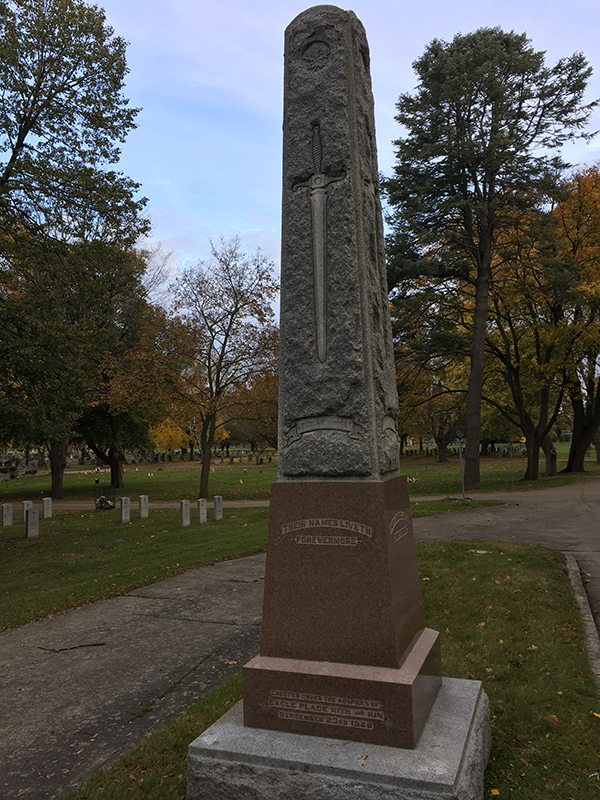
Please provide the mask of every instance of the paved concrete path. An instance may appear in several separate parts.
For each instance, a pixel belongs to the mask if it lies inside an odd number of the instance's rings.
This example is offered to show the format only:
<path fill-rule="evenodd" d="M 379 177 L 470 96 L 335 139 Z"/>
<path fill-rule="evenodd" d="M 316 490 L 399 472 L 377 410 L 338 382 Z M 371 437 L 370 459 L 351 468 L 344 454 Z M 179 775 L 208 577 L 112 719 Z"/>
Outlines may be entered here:
<path fill-rule="evenodd" d="M 45 800 L 59 795 L 74 784 L 82 782 L 101 766 L 112 762 L 150 732 L 172 718 L 257 652 L 262 602 L 263 553 L 194 570 L 129 593 L 0 634 L 0 797 Z M 475 495 L 501 501 L 501 506 L 415 519 L 415 539 L 428 541 L 458 538 L 482 538 L 536 543 L 572 554 L 584 573 L 591 573 L 586 587 L 597 620 L 600 624 L 600 476 L 582 479 L 571 486 L 537 491 Z"/>
<path fill-rule="evenodd" d="M 0 633 L 0 798 L 42 800 L 62 794 L 67 788 L 88 778 L 91 774 L 135 745 L 149 732 L 166 723 L 258 652 L 265 555 L 257 555 L 192 571 L 134 591 L 126 595 L 89 605 L 61 615 Z"/>

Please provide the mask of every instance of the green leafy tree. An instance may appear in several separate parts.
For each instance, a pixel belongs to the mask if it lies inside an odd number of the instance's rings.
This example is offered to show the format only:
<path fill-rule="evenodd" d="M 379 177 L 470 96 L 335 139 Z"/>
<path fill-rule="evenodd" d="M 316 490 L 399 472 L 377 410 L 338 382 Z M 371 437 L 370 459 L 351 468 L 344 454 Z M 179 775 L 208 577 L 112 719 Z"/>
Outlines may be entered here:
<path fill-rule="evenodd" d="M 145 201 L 136 197 L 138 185 L 112 167 L 119 158 L 119 147 L 132 127 L 138 110 L 130 107 L 122 91 L 127 70 L 124 41 L 106 24 L 103 10 L 76 0 L 0 0 L 0 350 L 3 354 L 0 375 L 0 438 L 49 444 L 52 470 L 52 497 L 60 497 L 67 447 L 74 421 L 88 403 L 102 350 L 115 334 L 123 296 L 140 288 L 132 246 L 150 226 L 141 214 Z"/>
<path fill-rule="evenodd" d="M 134 199 L 139 185 L 109 167 L 119 159 L 119 146 L 133 127 L 138 109 L 130 108 L 122 90 L 127 68 L 125 55 L 126 43 L 106 24 L 104 12 L 96 6 L 73 0 L 0 0 L 0 224 L 11 231 L 17 226 L 69 241 L 95 239 L 119 243 L 124 248 L 130 247 L 149 226 L 140 214 L 145 200 Z"/>
<path fill-rule="evenodd" d="M 22 443 L 47 444 L 50 452 L 52 475 L 51 497 L 60 498 L 67 448 L 75 423 L 90 402 L 100 400 L 107 354 L 123 350 L 124 344 L 133 337 L 131 305 L 145 305 L 140 288 L 144 265 L 135 252 L 124 252 L 98 242 L 51 249 L 38 239 L 23 232 L 12 256 L 10 269 L 0 270 L 0 338 L 3 356 L 0 360 L 0 439 Z"/>
<path fill-rule="evenodd" d="M 483 28 L 466 35 L 459 34 L 450 43 L 435 39 L 413 65 L 420 81 L 414 94 L 400 95 L 397 119 L 407 133 L 395 142 L 398 160 L 393 175 L 382 184 L 390 207 L 391 234 L 387 245 L 392 280 L 401 284 L 421 277 L 442 290 L 460 281 L 470 285 L 473 302 L 467 406 L 465 480 L 467 488 L 479 487 L 479 441 L 486 326 L 496 244 L 506 218 L 535 204 L 541 191 L 550 192 L 564 163 L 553 152 L 583 132 L 595 103 L 583 104 L 583 96 L 591 70 L 584 56 L 578 52 L 549 68 L 544 62 L 544 52 L 535 51 L 526 36 L 493 28 Z"/>

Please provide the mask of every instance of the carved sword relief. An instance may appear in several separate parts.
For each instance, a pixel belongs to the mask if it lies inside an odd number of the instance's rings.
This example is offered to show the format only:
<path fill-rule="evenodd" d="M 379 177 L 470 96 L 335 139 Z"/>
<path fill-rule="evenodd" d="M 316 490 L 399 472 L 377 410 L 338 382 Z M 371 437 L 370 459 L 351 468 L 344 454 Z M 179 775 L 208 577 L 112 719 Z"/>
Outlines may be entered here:
<path fill-rule="evenodd" d="M 327 188 L 329 184 L 340 181 L 346 177 L 345 173 L 339 176 L 329 176 L 322 171 L 322 160 L 323 148 L 319 124 L 314 124 L 312 131 L 312 156 L 314 173 L 308 180 L 292 184 L 292 189 L 306 188 L 310 189 L 313 256 L 313 272 L 316 324 L 317 353 L 319 361 L 323 363 L 327 356 L 327 327 L 326 322 L 327 290 L 327 272 L 326 259 L 327 255 L 326 236 L 327 215 L 326 211 L 327 199 Z"/>

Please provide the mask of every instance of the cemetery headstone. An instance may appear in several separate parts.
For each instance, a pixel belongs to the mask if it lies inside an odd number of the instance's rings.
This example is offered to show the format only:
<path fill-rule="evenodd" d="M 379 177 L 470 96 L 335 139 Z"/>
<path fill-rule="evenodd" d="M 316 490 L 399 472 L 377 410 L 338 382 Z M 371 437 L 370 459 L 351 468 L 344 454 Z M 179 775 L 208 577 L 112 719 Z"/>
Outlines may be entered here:
<path fill-rule="evenodd" d="M 189 500 L 180 500 L 180 522 L 182 527 L 190 526 L 190 504 Z"/>
<path fill-rule="evenodd" d="M 214 519 L 215 521 L 222 520 L 223 516 L 223 503 L 222 496 L 214 496 L 213 501 Z"/>
<path fill-rule="evenodd" d="M 39 538 L 39 510 L 32 508 L 27 510 L 25 519 L 26 533 L 26 539 Z"/>
<path fill-rule="evenodd" d="M 12 526 L 13 517 L 12 508 L 12 504 L 8 503 L 4 503 L 2 506 L 2 526 L 5 527 Z"/>
<path fill-rule="evenodd" d="M 147 495 L 141 495 L 139 498 L 139 514 L 140 518 L 144 519 L 148 518 L 149 514 L 149 501 Z"/>
<path fill-rule="evenodd" d="M 25 500 L 27 501 L 22 501 L 22 519 L 24 523 L 26 522 L 26 518 L 27 512 L 33 508 L 33 504 L 32 501 L 29 501 Z"/>
<path fill-rule="evenodd" d="M 198 524 L 207 524 L 207 504 L 205 498 L 199 498 L 197 502 Z"/>
<path fill-rule="evenodd" d="M 130 523 L 130 497 L 121 497 L 120 502 L 120 523 Z"/>
<path fill-rule="evenodd" d="M 42 519 L 48 519 L 52 518 L 52 499 L 48 497 L 42 499 Z"/>

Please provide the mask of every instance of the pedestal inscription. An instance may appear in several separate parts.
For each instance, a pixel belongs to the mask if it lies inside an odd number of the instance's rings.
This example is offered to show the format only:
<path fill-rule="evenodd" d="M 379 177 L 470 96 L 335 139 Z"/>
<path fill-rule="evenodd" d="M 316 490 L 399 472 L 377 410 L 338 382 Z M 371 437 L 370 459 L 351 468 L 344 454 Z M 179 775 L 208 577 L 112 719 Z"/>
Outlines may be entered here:
<path fill-rule="evenodd" d="M 442 681 L 438 633 L 426 628 L 413 538 L 406 478 L 399 477 L 381 481 L 348 481 L 277 482 L 272 485 L 263 618 L 260 655 L 244 667 L 244 719 L 248 726 L 413 748 Z"/>

